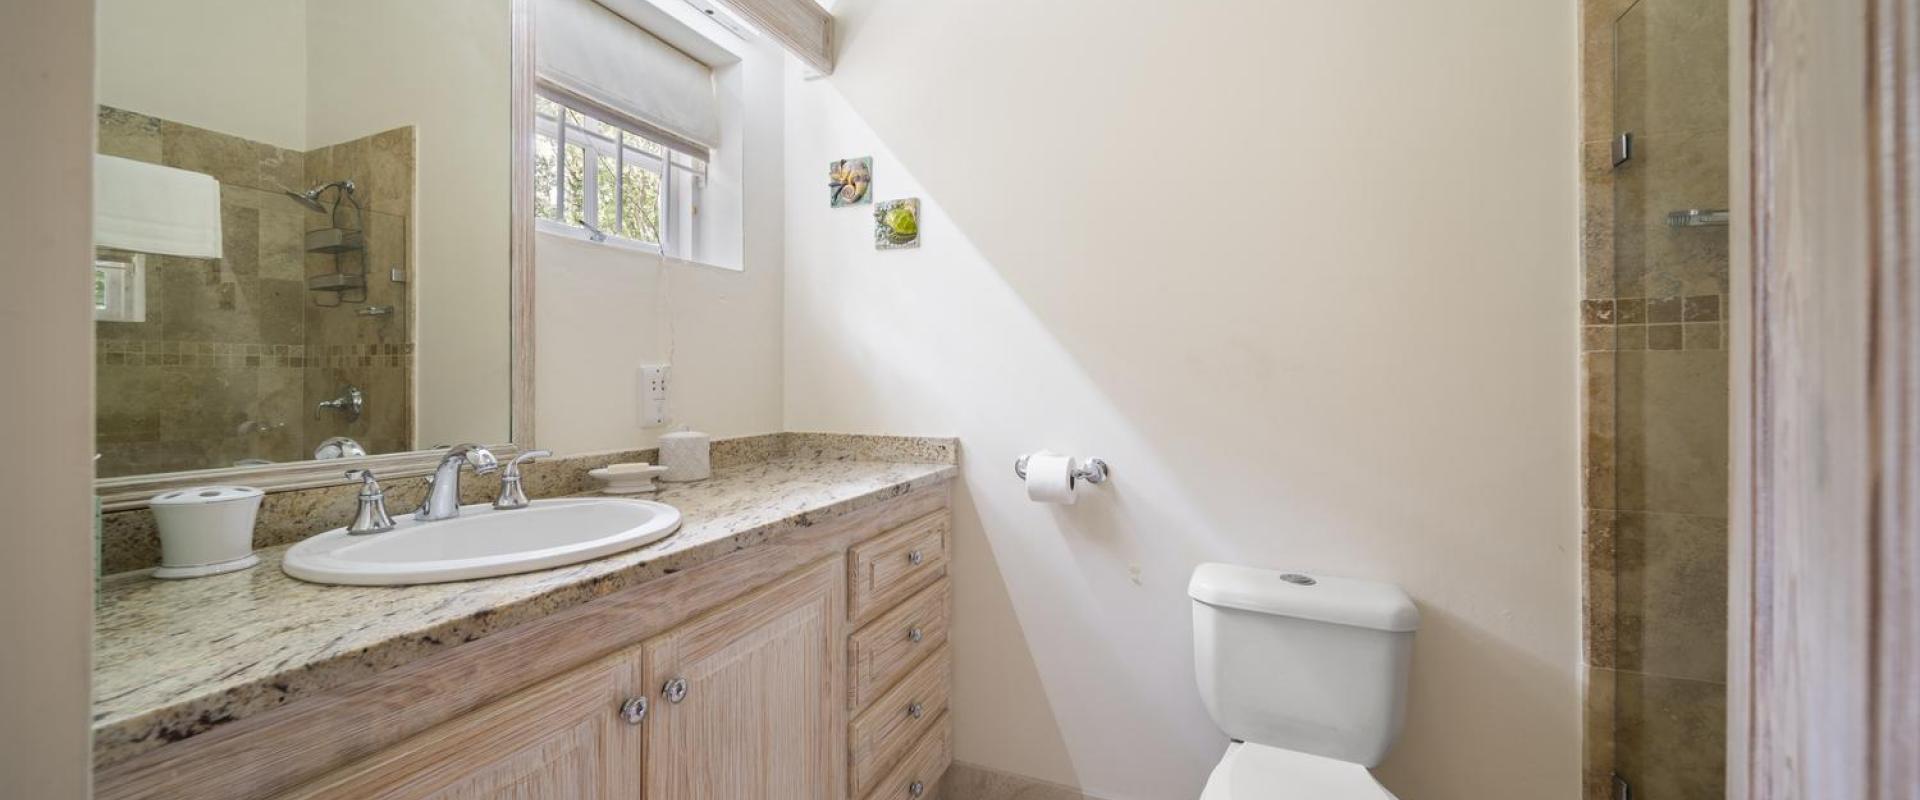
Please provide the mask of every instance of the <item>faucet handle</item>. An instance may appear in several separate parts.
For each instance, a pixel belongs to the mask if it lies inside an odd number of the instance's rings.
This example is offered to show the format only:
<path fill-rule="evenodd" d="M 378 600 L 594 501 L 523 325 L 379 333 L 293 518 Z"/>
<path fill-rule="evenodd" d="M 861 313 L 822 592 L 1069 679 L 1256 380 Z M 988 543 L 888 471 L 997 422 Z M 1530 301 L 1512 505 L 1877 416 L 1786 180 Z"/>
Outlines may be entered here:
<path fill-rule="evenodd" d="M 385 509 L 384 492 L 371 469 L 348 470 L 344 475 L 349 478 L 358 478 L 363 482 L 358 498 L 359 504 L 355 518 L 348 528 L 349 535 L 359 535 L 385 532 L 393 529 L 396 525 Z"/>
<path fill-rule="evenodd" d="M 530 450 L 518 454 L 507 465 L 501 476 L 501 487 L 492 507 L 498 510 L 512 510 L 526 507 L 530 502 L 523 490 L 519 466 L 523 462 L 552 456 L 552 452 L 545 450 Z"/>
<path fill-rule="evenodd" d="M 512 476 L 517 477 L 519 473 L 518 467 L 523 462 L 550 457 L 554 454 L 548 450 L 528 450 L 520 453 L 510 460 L 506 468 L 505 476 Z"/>

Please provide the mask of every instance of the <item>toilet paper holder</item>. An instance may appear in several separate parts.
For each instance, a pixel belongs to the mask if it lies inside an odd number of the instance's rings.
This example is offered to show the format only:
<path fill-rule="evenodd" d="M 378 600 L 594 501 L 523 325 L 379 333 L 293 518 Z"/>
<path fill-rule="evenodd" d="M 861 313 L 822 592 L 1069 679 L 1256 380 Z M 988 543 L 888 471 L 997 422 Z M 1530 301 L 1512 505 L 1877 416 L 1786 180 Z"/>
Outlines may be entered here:
<path fill-rule="evenodd" d="M 1085 459 L 1074 459 L 1070 474 L 1073 480 L 1096 484 L 1105 483 L 1108 473 L 1108 465 L 1101 458 L 1087 458 Z M 1026 467 L 1030 455 L 1019 455 L 1014 462 L 1014 474 L 1023 481 L 1028 477 Z"/>

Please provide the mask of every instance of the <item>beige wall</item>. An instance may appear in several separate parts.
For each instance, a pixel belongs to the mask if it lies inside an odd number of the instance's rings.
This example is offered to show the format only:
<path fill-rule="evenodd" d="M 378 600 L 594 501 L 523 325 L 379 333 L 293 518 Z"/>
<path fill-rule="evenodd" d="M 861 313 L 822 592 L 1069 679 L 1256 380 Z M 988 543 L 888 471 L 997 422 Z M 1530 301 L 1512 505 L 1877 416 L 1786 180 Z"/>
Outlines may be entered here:
<path fill-rule="evenodd" d="M 699 57 L 730 62 L 721 90 L 739 95 L 738 108 L 723 107 L 723 149 L 712 168 L 731 174 L 710 184 L 703 216 L 726 215 L 744 221 L 745 235 L 729 241 L 710 240 L 726 268 L 673 261 L 663 268 L 659 257 L 549 233 L 536 234 L 536 426 L 539 446 L 562 454 L 654 446 L 660 434 L 686 426 L 723 437 L 780 430 L 782 378 L 783 145 L 783 56 L 772 43 L 735 38 L 685 4 L 661 1 L 614 4 L 692 52 L 704 45 Z M 668 426 L 640 427 L 638 367 L 671 362 Z"/>
<path fill-rule="evenodd" d="M 92 327 L 89 301 L 91 151 L 93 147 L 93 4 L 87 2 L 8 4 L 0 35 L 0 105 L 9 111 L 0 123 L 0 173 L 7 175 L 11 190 L 0 194 L 0 243 L 4 243 L 7 291 L 0 293 L 0 366 L 17 378 L 0 402 L 0 436 L 12 450 L 0 464 L 0 504 L 9 515 L 0 532 L 8 556 L 0 561 L 0 721 L 0 770 L 7 796 L 63 800 L 86 798 L 89 784 L 89 656 L 92 594 L 91 493 L 91 371 L 73 368 L 91 359 Z"/>
<path fill-rule="evenodd" d="M 507 1 L 431 0 L 395 4 L 381 0 L 334 0 L 310 4 L 306 24 L 310 43 L 308 140 L 331 144 L 410 124 L 416 131 L 417 212 L 413 224 L 416 325 L 416 442 L 422 447 L 470 441 L 495 442 L 508 439 L 510 400 L 509 272 L 510 90 L 509 7 Z M 321 42 L 340 42 L 352 58 L 329 58 Z"/>
<path fill-rule="evenodd" d="M 1443 4 L 1214 2 L 1148 4 L 842 0 L 839 69 L 824 81 L 788 80 L 786 427 L 960 435 L 966 480 L 957 499 L 957 759 L 1072 785 L 1113 800 L 1193 797 L 1224 745 L 1194 690 L 1186 582 L 1193 564 L 1213 559 L 1397 581 L 1422 607 L 1407 731 L 1378 774 L 1407 800 L 1571 797 L 1579 788 L 1579 708 L 1575 10 L 1572 4 L 1487 0 Z M 875 253 L 870 208 L 827 209 L 824 168 L 830 159 L 873 154 L 877 198 L 922 197 L 921 249 Z M 1071 508 L 1029 504 L 1009 470 L 1016 454 L 1044 447 L 1109 458 L 1115 479 Z"/>
<path fill-rule="evenodd" d="M 307 2 L 299 0 L 98 0 L 98 90 L 100 103 L 295 150 L 307 150 L 305 78 L 309 67 L 306 28 Z"/>

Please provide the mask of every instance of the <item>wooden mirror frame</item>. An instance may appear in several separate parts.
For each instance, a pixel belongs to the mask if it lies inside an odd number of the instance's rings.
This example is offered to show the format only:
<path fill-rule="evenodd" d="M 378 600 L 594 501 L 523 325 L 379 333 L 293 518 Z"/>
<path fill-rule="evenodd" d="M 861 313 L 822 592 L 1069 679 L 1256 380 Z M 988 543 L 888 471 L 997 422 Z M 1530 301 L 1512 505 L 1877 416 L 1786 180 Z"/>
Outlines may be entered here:
<path fill-rule="evenodd" d="M 509 443 L 486 443 L 496 455 L 507 457 L 534 446 L 533 210 L 531 203 L 532 163 L 533 77 L 531 0 L 506 0 L 510 7 L 510 104 L 512 145 L 510 175 L 510 418 Z M 241 484 L 273 492 L 349 483 L 344 473 L 351 469 L 372 469 L 383 478 L 431 474 L 440 457 L 434 449 L 344 459 L 314 460 L 245 467 L 230 467 L 94 479 L 94 490 L 105 512 L 145 507 L 154 495 L 172 489 L 205 484 Z"/>

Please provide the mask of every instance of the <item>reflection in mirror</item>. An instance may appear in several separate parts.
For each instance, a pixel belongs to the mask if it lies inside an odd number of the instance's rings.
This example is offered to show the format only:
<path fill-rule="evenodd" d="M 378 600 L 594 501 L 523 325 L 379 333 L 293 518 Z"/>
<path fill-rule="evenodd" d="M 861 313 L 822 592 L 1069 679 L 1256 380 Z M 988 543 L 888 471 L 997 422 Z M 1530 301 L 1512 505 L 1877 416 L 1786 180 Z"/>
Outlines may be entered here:
<path fill-rule="evenodd" d="M 98 476 L 111 477 L 405 452 L 459 441 L 510 442 L 509 237 L 511 118 L 509 2 L 459 0 L 101 0 L 99 7 L 95 293 Z"/>

